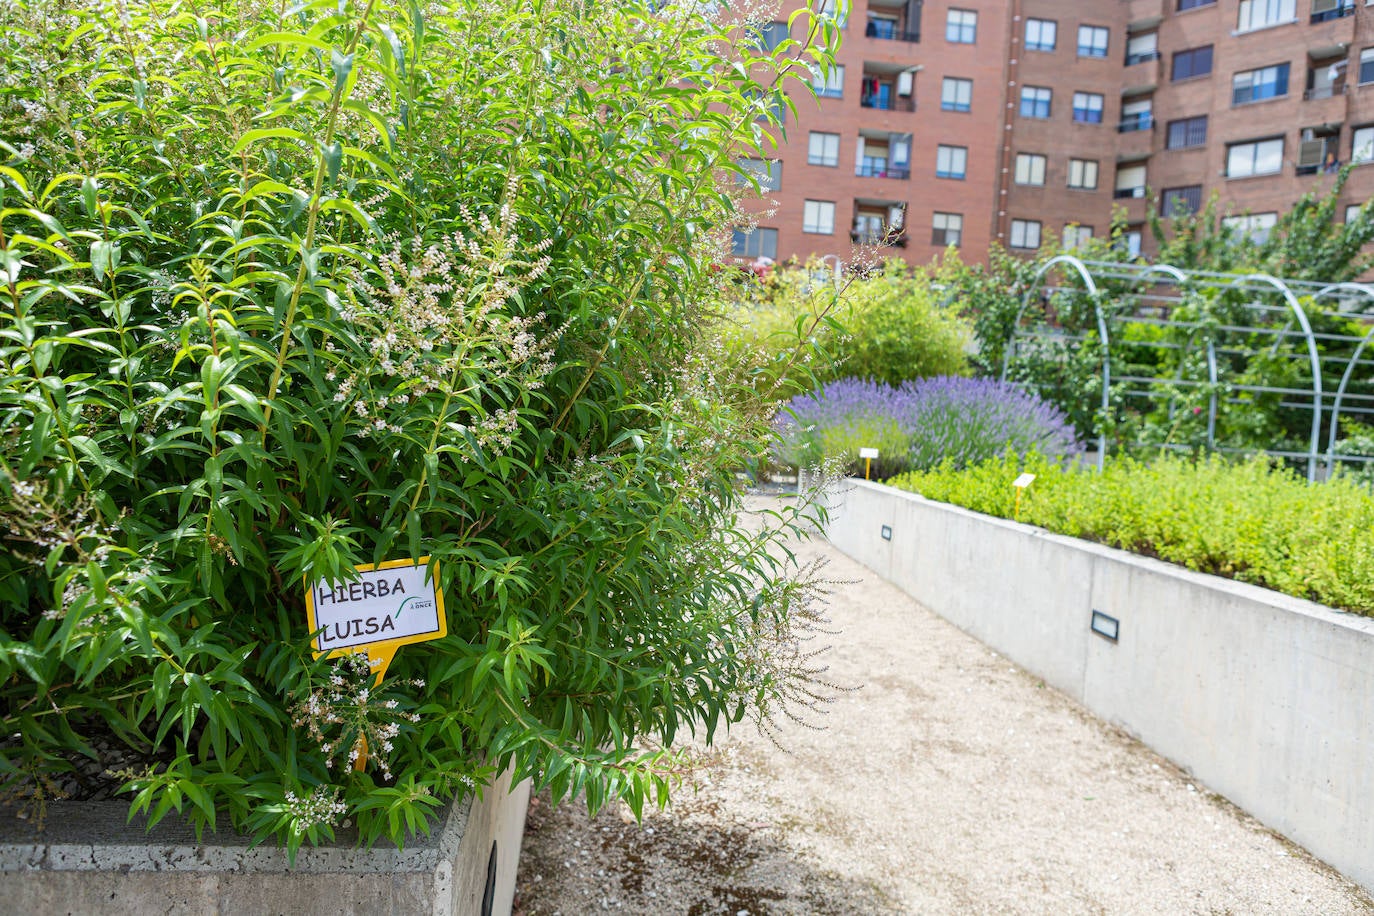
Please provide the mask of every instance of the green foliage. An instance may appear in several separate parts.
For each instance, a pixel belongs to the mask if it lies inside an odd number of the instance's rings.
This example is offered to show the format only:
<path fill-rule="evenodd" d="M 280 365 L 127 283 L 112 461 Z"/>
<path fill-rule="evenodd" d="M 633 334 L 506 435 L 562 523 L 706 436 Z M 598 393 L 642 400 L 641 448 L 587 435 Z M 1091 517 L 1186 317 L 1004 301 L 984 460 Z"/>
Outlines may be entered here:
<path fill-rule="evenodd" d="M 722 334 L 731 349 L 740 353 L 761 348 L 776 363 L 784 363 L 800 339 L 813 340 L 822 349 L 811 371 L 820 382 L 851 376 L 895 385 L 909 379 L 968 373 L 967 350 L 972 330 L 923 271 L 912 272 L 899 260 L 892 260 L 865 276 L 847 278 L 837 290 L 824 265 L 777 269 L 762 281 L 742 284 L 726 311 Z"/>
<path fill-rule="evenodd" d="M 1036 455 L 1021 459 L 1012 455 L 959 472 L 947 466 L 927 473 L 912 473 L 889 481 L 894 486 L 995 516 L 1013 518 L 1057 532 L 1153 556 L 1203 572 L 1223 575 L 1374 617 L 1374 497 L 1364 488 L 1344 479 L 1312 486 L 1291 471 L 1260 457 L 1236 464 L 1214 456 L 1201 461 L 1166 456 L 1147 464 L 1129 458 L 1112 461 L 1102 473 L 1065 466 Z M 1017 512 L 1013 480 L 1025 470 L 1036 475 Z"/>
<path fill-rule="evenodd" d="M 733 163 L 770 142 L 762 118 L 784 84 L 828 60 L 835 24 L 800 11 L 793 33 L 812 37 L 760 52 L 745 30 L 651 3 L 497 2 L 190 6 L 153 0 L 107 7 L 8 2 L 0 42 L 0 673 L 4 731 L 0 775 L 11 791 L 41 796 L 77 757 L 122 756 L 134 806 L 156 820 L 176 809 L 200 829 L 224 824 L 297 847 L 351 816 L 368 842 L 421 829 L 436 804 L 508 765 L 562 796 L 662 802 L 676 767 L 671 743 L 747 716 L 768 719 L 812 671 L 792 652 L 799 580 L 768 549 L 799 524 L 790 509 L 762 534 L 742 526 L 733 470 L 765 452 L 773 401 L 738 380 L 710 344 L 711 264 L 734 212 Z M 354 564 L 428 555 L 438 563 L 449 616 L 448 638 L 403 649 L 379 686 L 311 656 L 303 604 L 305 584 L 351 576 Z M 365 772 L 346 765 L 364 735 L 372 749 Z"/>

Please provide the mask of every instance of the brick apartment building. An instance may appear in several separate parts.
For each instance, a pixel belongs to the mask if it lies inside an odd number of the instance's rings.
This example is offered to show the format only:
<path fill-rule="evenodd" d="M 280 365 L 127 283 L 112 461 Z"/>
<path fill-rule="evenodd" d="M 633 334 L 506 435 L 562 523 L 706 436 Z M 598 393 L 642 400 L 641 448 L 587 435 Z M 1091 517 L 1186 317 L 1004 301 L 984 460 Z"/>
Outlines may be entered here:
<path fill-rule="evenodd" d="M 1249 232 L 1261 233 L 1303 193 L 1329 189 L 1335 167 L 1348 161 L 1374 163 L 1374 0 L 898 0 L 851 0 L 843 9 L 844 39 L 833 74 L 817 80 L 818 100 L 795 93 L 798 117 L 788 119 L 776 159 L 754 163 L 768 190 L 752 208 L 763 214 L 756 230 L 735 233 L 736 256 L 781 258 L 835 255 L 849 262 L 858 243 L 876 244 L 911 263 L 925 263 L 953 243 L 968 261 L 982 261 L 990 241 L 1027 254 L 1052 238 L 1074 239 L 1107 232 L 1113 207 L 1124 207 L 1132 229 L 1125 243 L 1148 254 L 1152 242 L 1143 224 L 1151 198 L 1166 213 L 1191 211 L 1217 192 L 1224 212 Z M 1347 209 L 1374 196 L 1374 171 L 1356 168 L 1343 193 Z M 764 39 L 776 43 L 788 35 L 781 20 L 764 29 Z M 787 0 L 779 20 L 801 3 Z"/>

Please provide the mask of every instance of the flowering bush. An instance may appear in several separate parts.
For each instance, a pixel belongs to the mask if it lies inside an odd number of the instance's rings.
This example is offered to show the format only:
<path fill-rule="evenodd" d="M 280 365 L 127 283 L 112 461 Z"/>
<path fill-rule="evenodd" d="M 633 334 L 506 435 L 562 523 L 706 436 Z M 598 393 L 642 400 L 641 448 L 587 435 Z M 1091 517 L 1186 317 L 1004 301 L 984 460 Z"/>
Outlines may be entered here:
<path fill-rule="evenodd" d="M 794 397 L 775 422 L 780 437 L 775 453 L 778 460 L 801 467 L 816 467 L 826 460 L 839 460 L 851 474 L 864 468 L 857 451 L 862 447 L 878 447 L 880 454 L 873 471 L 881 478 L 910 469 L 927 469 L 946 462 L 956 469 L 1007 452 L 1067 456 L 1076 450 L 1073 433 L 1062 412 L 1017 387 L 991 380 L 945 376 L 908 382 L 896 387 L 851 378 L 831 383 L 811 394 Z"/>
<path fill-rule="evenodd" d="M 671 742 L 747 715 L 766 719 L 809 675 L 791 618 L 810 585 L 767 553 L 795 519 L 761 535 L 741 528 L 733 470 L 764 453 L 773 405 L 710 349 L 711 271 L 729 229 L 738 158 L 759 154 L 760 126 L 787 80 L 807 82 L 836 39 L 833 21 L 798 13 L 792 40 L 764 52 L 748 24 L 704 18 L 702 4 L 523 2 L 258 4 L 0 0 L 0 670 L 0 780 L 11 797 L 94 791 L 84 759 L 112 772 L 154 821 L 177 809 L 201 829 L 223 823 L 297 847 L 352 817 L 366 839 L 403 839 L 438 803 L 507 766 L 562 795 L 660 801 L 677 764 Z M 306 585 L 355 577 L 356 564 L 433 556 L 449 617 L 447 638 L 404 648 L 379 685 L 342 663 L 312 658 L 304 599 Z M 365 770 L 351 769 L 365 739 L 370 751 Z"/>

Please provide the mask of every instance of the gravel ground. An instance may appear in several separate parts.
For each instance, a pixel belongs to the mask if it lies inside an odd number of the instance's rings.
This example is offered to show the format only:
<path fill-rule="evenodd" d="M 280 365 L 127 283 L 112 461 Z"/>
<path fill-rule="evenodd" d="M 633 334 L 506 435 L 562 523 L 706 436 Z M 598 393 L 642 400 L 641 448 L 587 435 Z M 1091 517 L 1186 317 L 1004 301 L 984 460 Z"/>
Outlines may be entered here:
<path fill-rule="evenodd" d="M 801 557 L 827 556 L 829 578 L 856 581 L 835 588 L 830 615 L 840 630 L 829 658 L 836 681 L 863 688 L 837 697 L 821 731 L 785 727 L 781 749 L 749 728 L 739 728 L 704 756 L 691 784 L 680 789 L 667 812 L 653 812 L 638 826 L 623 808 L 610 808 L 592 821 L 580 804 L 549 805 L 547 797 L 535 799 L 529 813 L 517 884 L 516 914 L 573 916 L 608 911 L 642 914 L 705 914 L 1075 913 L 1338 914 L 1374 912 L 1374 901 L 1347 880 L 1191 780 L 1180 770 L 931 613 L 822 542 L 800 546 Z"/>

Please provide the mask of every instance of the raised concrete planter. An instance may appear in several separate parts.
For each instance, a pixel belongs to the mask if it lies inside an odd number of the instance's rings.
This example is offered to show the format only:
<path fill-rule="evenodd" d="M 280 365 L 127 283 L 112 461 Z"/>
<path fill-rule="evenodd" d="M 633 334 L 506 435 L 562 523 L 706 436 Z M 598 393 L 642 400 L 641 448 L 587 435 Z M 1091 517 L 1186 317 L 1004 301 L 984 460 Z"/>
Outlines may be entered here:
<path fill-rule="evenodd" d="M 149 833 L 138 819 L 126 826 L 128 802 L 51 803 L 42 834 L 11 816 L 0 817 L 0 912 L 32 914 L 176 913 L 181 914 L 424 914 L 428 916 L 473 916 L 510 913 L 530 783 L 511 788 L 508 773 L 476 798 L 448 807 L 428 837 L 417 837 L 402 850 L 379 843 L 371 849 L 355 848 L 356 832 L 341 830 L 336 845 L 300 849 L 292 866 L 283 848 L 266 845 L 250 848 L 248 839 L 210 833 L 197 845 L 193 831 L 170 815 Z"/>
<path fill-rule="evenodd" d="M 928 500 L 880 485 L 850 480 L 831 493 L 828 537 L 839 549 L 870 568 L 940 615 L 1190 771 L 1200 781 L 1366 887 L 1374 891 L 1374 621 L 1255 587 Z M 1094 609 L 1119 621 L 1119 641 L 1112 642 L 1089 629 Z"/>

